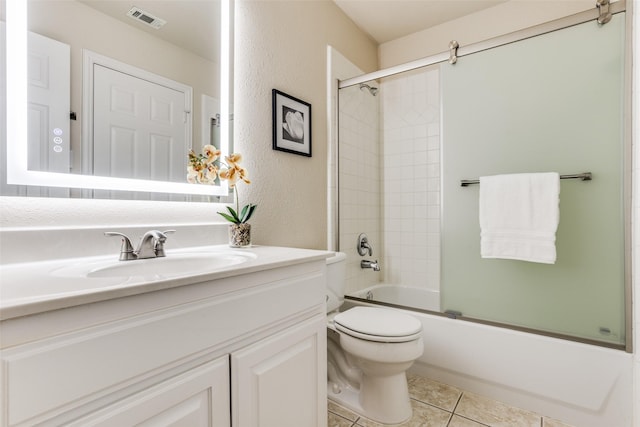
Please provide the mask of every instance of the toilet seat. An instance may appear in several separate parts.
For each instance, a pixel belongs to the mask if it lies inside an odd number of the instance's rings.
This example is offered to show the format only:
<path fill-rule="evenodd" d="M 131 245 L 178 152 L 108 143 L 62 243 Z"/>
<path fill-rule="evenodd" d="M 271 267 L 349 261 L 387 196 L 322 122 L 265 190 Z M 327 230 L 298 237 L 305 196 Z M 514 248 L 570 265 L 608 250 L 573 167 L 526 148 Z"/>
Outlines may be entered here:
<path fill-rule="evenodd" d="M 394 310 L 370 307 L 355 307 L 338 314 L 334 318 L 334 325 L 337 330 L 353 337 L 369 341 L 377 342 L 398 343 L 412 341 L 417 339 L 421 336 L 422 328 L 421 322 L 413 316 L 399 312 Z"/>

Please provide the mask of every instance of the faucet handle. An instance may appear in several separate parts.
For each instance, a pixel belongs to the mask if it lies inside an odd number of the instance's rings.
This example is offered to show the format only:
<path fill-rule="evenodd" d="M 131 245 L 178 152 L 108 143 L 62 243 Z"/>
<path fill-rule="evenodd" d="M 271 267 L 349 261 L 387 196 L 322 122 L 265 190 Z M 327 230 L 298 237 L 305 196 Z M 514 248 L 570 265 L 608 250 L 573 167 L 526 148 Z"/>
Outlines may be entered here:
<path fill-rule="evenodd" d="M 368 237 L 365 233 L 361 233 L 358 237 L 357 248 L 358 253 L 360 256 L 364 256 L 368 253 L 369 256 L 372 256 L 372 248 L 368 241 Z"/>
<path fill-rule="evenodd" d="M 104 235 L 108 237 L 113 236 L 118 236 L 122 237 L 122 243 L 120 253 L 120 261 L 136 259 L 136 255 L 134 254 L 134 250 L 131 241 L 128 236 L 122 233 L 118 232 L 104 232 Z"/>
<path fill-rule="evenodd" d="M 167 237 L 166 235 L 171 233 L 175 233 L 177 231 L 173 229 L 169 229 L 171 230 L 167 230 L 160 232 L 159 231 L 159 236 L 157 240 L 155 242 L 154 248 L 156 255 L 156 257 L 165 257 L 166 255 L 164 249 L 164 244 L 166 241 Z"/>

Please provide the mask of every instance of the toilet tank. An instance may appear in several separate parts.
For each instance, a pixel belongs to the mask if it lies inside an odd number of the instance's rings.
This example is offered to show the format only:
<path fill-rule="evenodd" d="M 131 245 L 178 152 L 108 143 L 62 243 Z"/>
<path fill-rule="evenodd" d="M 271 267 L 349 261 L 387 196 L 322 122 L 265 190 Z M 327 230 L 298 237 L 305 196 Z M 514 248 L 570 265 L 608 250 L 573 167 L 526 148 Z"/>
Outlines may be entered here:
<path fill-rule="evenodd" d="M 327 266 L 327 283 L 326 287 L 327 293 L 327 314 L 339 308 L 344 303 L 344 295 L 346 284 L 346 254 L 342 252 L 337 252 L 331 257 L 327 258 L 326 262 Z"/>

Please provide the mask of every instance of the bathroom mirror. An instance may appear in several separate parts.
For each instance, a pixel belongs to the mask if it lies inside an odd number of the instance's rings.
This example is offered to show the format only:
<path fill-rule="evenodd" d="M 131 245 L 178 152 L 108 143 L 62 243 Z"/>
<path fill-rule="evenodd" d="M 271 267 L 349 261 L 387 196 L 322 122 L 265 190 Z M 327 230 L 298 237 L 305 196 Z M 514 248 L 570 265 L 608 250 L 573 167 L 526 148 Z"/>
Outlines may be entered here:
<path fill-rule="evenodd" d="M 191 148 L 199 151 L 204 144 L 214 143 L 225 153 L 229 153 L 231 73 L 230 69 L 232 0 L 193 1 L 189 0 L 162 1 L 158 0 L 126 1 L 88 0 L 5 0 L 7 85 L 6 137 L 7 175 L 1 194 L 11 196 L 11 186 L 36 186 L 98 190 L 108 190 L 106 198 L 135 192 L 228 195 L 226 183 L 215 185 L 195 185 L 186 183 L 187 152 Z M 34 101 L 33 85 L 44 87 L 55 79 L 68 84 L 49 84 L 53 89 Z M 142 113 L 147 121 L 142 129 L 139 118 L 130 117 L 143 106 L 149 110 Z M 50 111 L 57 108 L 59 121 L 53 119 Z"/>

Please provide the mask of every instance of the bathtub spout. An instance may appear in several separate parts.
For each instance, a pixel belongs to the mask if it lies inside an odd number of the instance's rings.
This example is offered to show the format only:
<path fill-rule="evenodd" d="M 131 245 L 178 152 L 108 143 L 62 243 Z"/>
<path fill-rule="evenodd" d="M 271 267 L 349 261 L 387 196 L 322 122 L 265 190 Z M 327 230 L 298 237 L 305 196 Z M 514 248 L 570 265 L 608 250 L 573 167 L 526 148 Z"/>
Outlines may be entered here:
<path fill-rule="evenodd" d="M 370 268 L 374 271 L 380 271 L 380 267 L 378 261 L 362 260 L 360 265 L 362 269 Z"/>

